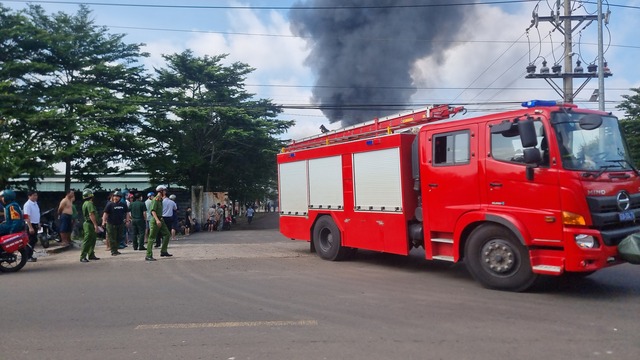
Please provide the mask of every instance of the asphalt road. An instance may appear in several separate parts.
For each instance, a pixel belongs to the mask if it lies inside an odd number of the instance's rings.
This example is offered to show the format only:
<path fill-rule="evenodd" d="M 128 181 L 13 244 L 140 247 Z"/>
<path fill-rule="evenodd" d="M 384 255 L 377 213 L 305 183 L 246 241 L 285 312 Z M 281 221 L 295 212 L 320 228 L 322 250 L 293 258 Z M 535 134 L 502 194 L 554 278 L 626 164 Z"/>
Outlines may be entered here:
<path fill-rule="evenodd" d="M 121 256 L 111 258 L 101 245 L 97 254 L 103 259 L 81 265 L 78 249 L 43 257 L 14 274 L 0 274 L 1 313 L 0 359 L 415 359 L 637 359 L 640 352 L 640 267 L 627 265 L 607 269 L 579 281 L 553 281 L 543 288 L 527 293 L 511 293 L 482 289 L 461 266 L 422 260 L 420 251 L 407 258 L 362 251 L 349 262 L 326 262 L 309 253 L 308 244 L 283 238 L 275 229 L 276 217 L 262 214 L 251 227 L 240 223 L 234 230 L 220 233 L 199 233 L 170 244 L 174 257 L 146 264 L 143 253 L 126 249 Z"/>

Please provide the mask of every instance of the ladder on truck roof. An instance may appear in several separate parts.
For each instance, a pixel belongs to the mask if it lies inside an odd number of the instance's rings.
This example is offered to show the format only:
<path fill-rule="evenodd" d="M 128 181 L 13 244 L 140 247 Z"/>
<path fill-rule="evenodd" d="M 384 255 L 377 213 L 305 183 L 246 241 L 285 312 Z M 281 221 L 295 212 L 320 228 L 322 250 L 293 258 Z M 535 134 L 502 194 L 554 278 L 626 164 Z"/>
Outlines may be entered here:
<path fill-rule="evenodd" d="M 283 149 L 283 152 L 299 150 L 327 145 L 342 142 L 379 136 L 379 135 L 390 134 L 398 130 L 434 121 L 447 119 L 456 114 L 464 110 L 464 107 L 451 107 L 447 105 L 435 105 L 429 107 L 389 116 L 350 126 L 330 131 L 298 140 L 294 140 Z"/>

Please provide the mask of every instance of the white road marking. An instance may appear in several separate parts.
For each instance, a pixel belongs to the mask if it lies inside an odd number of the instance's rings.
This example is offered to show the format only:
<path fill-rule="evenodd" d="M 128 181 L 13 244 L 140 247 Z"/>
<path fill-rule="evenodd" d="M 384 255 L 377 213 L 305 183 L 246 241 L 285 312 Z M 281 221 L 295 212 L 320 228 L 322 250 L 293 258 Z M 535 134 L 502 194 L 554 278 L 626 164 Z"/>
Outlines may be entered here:
<path fill-rule="evenodd" d="M 317 320 L 302 320 L 298 321 L 261 321 L 239 322 L 226 322 L 204 323 L 191 323 L 159 324 L 145 324 L 136 326 L 135 330 L 146 330 L 169 329 L 186 329 L 209 328 L 222 328 L 247 327 L 292 326 L 314 326 L 318 325 Z"/>

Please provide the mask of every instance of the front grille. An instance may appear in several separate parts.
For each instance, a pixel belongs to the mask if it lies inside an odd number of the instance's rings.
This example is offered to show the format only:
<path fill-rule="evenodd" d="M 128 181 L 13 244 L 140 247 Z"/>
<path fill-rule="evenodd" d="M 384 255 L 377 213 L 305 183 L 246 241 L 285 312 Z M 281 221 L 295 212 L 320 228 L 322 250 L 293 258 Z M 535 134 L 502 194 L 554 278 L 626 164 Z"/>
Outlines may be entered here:
<path fill-rule="evenodd" d="M 618 207 L 616 196 L 598 197 L 587 197 L 587 201 L 592 219 L 593 223 L 593 227 L 601 231 L 604 243 L 609 246 L 614 246 L 627 236 L 633 233 L 640 231 L 640 194 L 632 194 L 630 197 L 630 205 L 628 210 L 634 213 L 636 221 L 631 221 L 621 222 L 619 215 L 620 211 Z"/>

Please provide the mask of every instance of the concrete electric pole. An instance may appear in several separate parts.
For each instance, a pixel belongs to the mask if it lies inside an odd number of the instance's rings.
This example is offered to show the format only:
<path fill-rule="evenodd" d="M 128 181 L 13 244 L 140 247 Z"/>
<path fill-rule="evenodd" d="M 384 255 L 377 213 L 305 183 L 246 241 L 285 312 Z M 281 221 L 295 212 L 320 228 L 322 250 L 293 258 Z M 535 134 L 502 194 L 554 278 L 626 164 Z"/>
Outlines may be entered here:
<path fill-rule="evenodd" d="M 539 17 L 535 11 L 532 26 L 537 26 L 540 21 L 550 22 L 564 37 L 564 72 L 558 63 L 554 64 L 550 73 L 546 60 L 543 61 L 543 65 L 539 73 L 535 73 L 536 67 L 534 63 L 528 65 L 526 79 L 544 79 L 563 99 L 567 103 L 573 103 L 575 98 L 591 79 L 597 76 L 599 80 L 597 96 L 600 110 L 604 110 L 604 78 L 612 75 L 603 60 L 602 25 L 604 18 L 602 11 L 602 0 L 598 0 L 598 15 L 572 15 L 572 2 L 568 0 L 563 1 L 563 10 L 564 15 L 560 15 L 561 7 L 561 0 L 556 0 L 555 12 L 551 10 L 551 16 L 545 17 Z M 573 65 L 573 34 L 584 21 L 598 21 L 598 64 L 588 64 L 586 73 L 579 59 L 574 70 Z M 586 79 L 574 92 L 573 79 Z M 556 84 L 554 79 L 563 79 L 562 87 Z"/>

